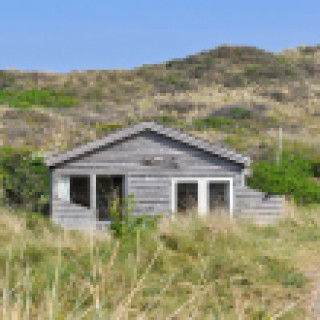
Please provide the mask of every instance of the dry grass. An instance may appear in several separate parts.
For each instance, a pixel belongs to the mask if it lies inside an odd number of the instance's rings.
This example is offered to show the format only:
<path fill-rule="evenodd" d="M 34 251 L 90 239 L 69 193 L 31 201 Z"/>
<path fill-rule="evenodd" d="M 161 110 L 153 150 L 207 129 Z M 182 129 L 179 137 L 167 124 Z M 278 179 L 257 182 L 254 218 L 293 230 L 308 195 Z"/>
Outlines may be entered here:
<path fill-rule="evenodd" d="M 135 234 L 119 240 L 105 233 L 96 234 L 65 231 L 36 216 L 26 218 L 27 213 L 11 212 L 1 208 L 0 223 L 0 286 L 2 290 L 0 304 L 2 319 L 218 319 L 309 319 L 307 311 L 313 284 L 304 277 L 319 272 L 320 256 L 318 250 L 320 238 L 319 208 L 301 209 L 287 203 L 287 219 L 277 226 L 259 227 L 240 221 L 232 221 L 222 216 L 199 217 L 193 214 L 171 220 L 163 219 L 156 229 L 141 229 Z"/>

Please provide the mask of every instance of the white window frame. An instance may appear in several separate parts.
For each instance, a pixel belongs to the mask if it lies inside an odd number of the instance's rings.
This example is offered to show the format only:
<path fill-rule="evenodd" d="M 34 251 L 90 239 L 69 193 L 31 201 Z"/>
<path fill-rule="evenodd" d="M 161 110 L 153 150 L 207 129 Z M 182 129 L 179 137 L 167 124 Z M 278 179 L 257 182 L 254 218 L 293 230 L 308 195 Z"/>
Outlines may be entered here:
<path fill-rule="evenodd" d="M 207 178 L 193 177 L 180 177 L 176 178 L 172 178 L 171 183 L 171 208 L 173 215 L 177 210 L 177 184 L 183 182 L 198 182 L 198 212 L 202 215 L 206 215 L 209 211 L 209 182 L 225 182 L 229 183 L 229 212 L 230 218 L 233 218 L 234 206 L 234 198 L 233 181 L 233 177 L 211 177 Z"/>

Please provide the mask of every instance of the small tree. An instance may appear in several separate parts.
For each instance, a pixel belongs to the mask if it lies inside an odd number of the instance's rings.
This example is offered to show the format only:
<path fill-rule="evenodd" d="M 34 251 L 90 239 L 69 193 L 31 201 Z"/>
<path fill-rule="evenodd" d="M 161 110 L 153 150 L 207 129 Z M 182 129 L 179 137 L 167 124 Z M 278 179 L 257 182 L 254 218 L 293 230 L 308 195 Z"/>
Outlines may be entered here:
<path fill-rule="evenodd" d="M 127 198 L 122 198 L 122 202 L 121 206 L 118 199 L 113 199 L 109 208 L 110 212 L 111 220 L 111 229 L 116 237 L 122 237 L 127 235 L 136 233 L 137 229 L 154 226 L 159 217 L 158 215 L 153 217 L 144 215 L 137 216 L 133 216 L 134 207 L 137 203 L 134 198 L 134 194 L 130 194 Z"/>

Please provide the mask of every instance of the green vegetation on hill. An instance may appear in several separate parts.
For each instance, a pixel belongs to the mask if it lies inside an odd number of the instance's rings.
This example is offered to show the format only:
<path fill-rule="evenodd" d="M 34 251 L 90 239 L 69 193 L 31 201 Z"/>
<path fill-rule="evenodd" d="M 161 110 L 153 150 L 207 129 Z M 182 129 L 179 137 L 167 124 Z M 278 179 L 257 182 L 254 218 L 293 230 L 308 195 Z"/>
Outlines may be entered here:
<path fill-rule="evenodd" d="M 95 128 L 98 134 L 108 132 L 107 126 L 114 124 L 127 125 L 125 117 L 140 118 L 144 115 L 168 125 L 184 127 L 182 120 L 188 123 L 188 129 L 195 129 L 190 123 L 194 118 L 203 132 L 208 129 L 223 131 L 229 135 L 245 134 L 261 136 L 259 133 L 284 123 L 284 132 L 291 135 L 291 125 L 296 124 L 307 129 L 295 139 L 320 141 L 320 132 L 313 126 L 319 115 L 320 95 L 319 90 L 320 68 L 320 47 L 304 47 L 287 50 L 280 53 L 269 52 L 255 47 L 223 45 L 210 50 L 200 52 L 186 57 L 152 65 L 144 65 L 131 70 L 102 70 L 74 71 L 64 74 L 57 74 L 45 72 L 0 71 L 0 105 L 5 104 L 0 109 L 0 114 L 3 118 L 4 127 L 0 135 L 6 145 L 23 145 L 23 141 L 32 140 L 44 150 L 52 147 L 52 142 L 46 137 L 51 134 L 56 136 L 56 129 L 61 132 L 63 140 L 70 146 L 75 139 L 71 131 L 77 132 L 78 139 L 85 141 L 92 137 L 91 133 Z M 6 106 L 22 108 L 38 107 L 31 110 L 50 116 L 50 123 L 47 135 L 43 135 L 41 129 L 36 131 L 31 120 L 27 123 L 6 111 Z M 246 109 L 244 113 L 228 117 L 227 124 L 220 120 L 208 120 L 215 111 L 229 105 L 237 105 Z M 247 114 L 256 104 L 266 108 L 251 115 Z M 55 138 L 55 147 L 59 148 L 59 138 Z M 17 127 L 17 133 L 13 132 L 13 127 Z M 173 122 L 168 116 L 176 118 Z M 70 125 L 71 130 L 65 130 Z"/>
<path fill-rule="evenodd" d="M 76 106 L 77 102 L 76 98 L 61 92 L 55 91 L 48 88 L 43 89 L 21 90 L 10 90 L 6 89 L 0 90 L 0 104 L 7 104 L 11 107 L 18 108 L 25 108 L 38 107 L 51 108 L 72 107 Z"/>
<path fill-rule="evenodd" d="M 212 128 L 217 129 L 235 128 L 235 122 L 233 119 L 229 119 L 224 117 L 207 117 L 205 118 L 200 119 L 196 119 L 192 122 L 197 130 L 212 129 Z"/>
<path fill-rule="evenodd" d="M 269 116 L 261 116 L 261 114 L 254 113 L 253 111 L 247 108 L 239 107 L 233 107 L 228 110 L 219 110 L 212 114 L 201 118 L 194 119 L 192 123 L 195 129 L 203 131 L 204 130 L 212 129 L 224 131 L 230 133 L 236 133 L 243 134 L 243 130 L 244 128 L 247 132 L 254 131 L 261 129 L 271 128 L 277 126 L 278 124 L 277 120 L 273 117 Z"/>
<path fill-rule="evenodd" d="M 121 124 L 102 124 L 100 125 L 96 125 L 94 126 L 97 131 L 98 134 L 102 133 L 105 134 L 109 133 L 111 131 L 119 129 L 123 127 Z"/>

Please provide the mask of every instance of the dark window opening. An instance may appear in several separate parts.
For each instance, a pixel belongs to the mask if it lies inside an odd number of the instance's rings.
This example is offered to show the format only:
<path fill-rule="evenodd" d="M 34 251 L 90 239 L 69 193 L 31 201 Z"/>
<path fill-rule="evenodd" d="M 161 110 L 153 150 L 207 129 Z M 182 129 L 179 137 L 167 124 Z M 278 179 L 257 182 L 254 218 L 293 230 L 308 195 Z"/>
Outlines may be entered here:
<path fill-rule="evenodd" d="M 70 201 L 73 203 L 84 206 L 85 207 L 90 208 L 90 177 L 88 176 L 71 176 L 70 179 Z"/>
<path fill-rule="evenodd" d="M 177 211 L 180 212 L 185 212 L 188 210 L 198 210 L 198 185 L 196 182 L 192 183 L 187 182 L 189 183 L 178 183 L 177 186 Z"/>
<path fill-rule="evenodd" d="M 97 176 L 96 181 L 97 185 L 96 186 L 97 198 L 96 196 L 97 219 L 100 221 L 107 220 L 111 220 L 110 209 L 113 203 L 118 211 L 121 217 L 122 213 L 121 205 L 123 197 L 123 176 Z"/>
<path fill-rule="evenodd" d="M 313 166 L 313 171 L 314 177 L 319 178 L 320 178 L 320 163 L 315 163 Z"/>
<path fill-rule="evenodd" d="M 229 205 L 229 185 L 228 183 L 224 183 L 210 182 L 209 185 L 209 211 L 220 210 L 224 210 L 228 209 Z"/>

